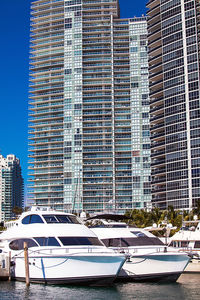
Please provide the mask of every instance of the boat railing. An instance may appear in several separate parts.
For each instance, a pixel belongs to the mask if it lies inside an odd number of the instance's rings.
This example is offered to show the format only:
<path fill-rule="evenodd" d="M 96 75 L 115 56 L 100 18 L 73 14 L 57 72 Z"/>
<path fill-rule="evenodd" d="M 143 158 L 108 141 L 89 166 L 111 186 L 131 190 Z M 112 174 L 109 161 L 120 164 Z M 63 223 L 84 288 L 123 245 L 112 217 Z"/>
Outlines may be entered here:
<path fill-rule="evenodd" d="M 195 248 L 195 249 L 191 247 L 183 247 L 185 248 L 180 248 L 179 247 L 178 252 L 182 252 L 180 253 L 184 252 L 188 254 L 191 258 L 198 258 L 199 260 L 200 256 L 199 249 L 200 251 L 200 249 Z"/>
<path fill-rule="evenodd" d="M 106 252 L 107 248 L 102 247 L 88 246 L 78 246 L 76 247 L 70 247 L 66 248 L 62 247 L 56 247 L 44 249 L 45 248 L 34 250 L 36 249 L 32 250 L 31 248 L 28 248 L 29 257 L 33 255 L 44 256 L 44 255 L 48 257 L 48 256 L 61 255 L 65 256 L 65 254 L 75 255 L 85 253 L 111 253 L 107 251 Z M 21 257 L 24 256 L 24 250 L 23 250 L 12 256 L 12 260 L 13 259 L 17 257 Z"/>
<path fill-rule="evenodd" d="M 178 252 L 191 252 L 195 250 L 191 247 L 180 247 L 182 248 L 178 248 Z"/>
<path fill-rule="evenodd" d="M 138 245 L 136 249 L 136 247 L 131 247 L 131 246 L 129 247 L 112 247 L 112 249 L 116 252 L 121 253 L 127 255 L 131 255 L 135 253 L 135 254 L 140 253 L 141 255 L 141 250 L 146 250 L 144 251 L 150 250 L 151 252 L 149 253 L 148 251 L 148 254 L 153 253 L 167 252 L 167 247 L 153 247 L 155 246 L 149 247 L 149 245 L 147 249 L 147 247 L 138 247 Z"/>

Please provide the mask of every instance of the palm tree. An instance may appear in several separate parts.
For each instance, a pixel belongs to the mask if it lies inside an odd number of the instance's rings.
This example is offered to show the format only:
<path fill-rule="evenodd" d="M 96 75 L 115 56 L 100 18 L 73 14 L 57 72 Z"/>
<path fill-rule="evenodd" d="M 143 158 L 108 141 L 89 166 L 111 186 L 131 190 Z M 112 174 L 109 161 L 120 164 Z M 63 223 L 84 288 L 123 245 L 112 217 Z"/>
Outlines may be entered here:
<path fill-rule="evenodd" d="M 154 207 L 151 212 L 151 219 L 152 223 L 156 223 L 157 225 L 157 226 L 164 220 L 163 218 L 163 214 L 159 208 L 158 207 Z"/>
<path fill-rule="evenodd" d="M 19 207 L 15 206 L 12 210 L 12 211 L 15 215 L 19 215 L 22 214 L 23 210 L 21 207 Z"/>
<path fill-rule="evenodd" d="M 152 226 L 150 217 L 149 219 L 149 214 L 146 210 L 142 209 L 132 209 L 134 210 L 127 211 L 125 215 L 129 217 L 129 225 L 134 225 L 138 227 L 143 227 Z"/>
<path fill-rule="evenodd" d="M 192 212 L 193 218 L 195 214 L 196 216 L 197 214 L 198 220 L 200 217 L 200 199 L 198 199 L 195 204 L 195 208 L 193 208 Z"/>

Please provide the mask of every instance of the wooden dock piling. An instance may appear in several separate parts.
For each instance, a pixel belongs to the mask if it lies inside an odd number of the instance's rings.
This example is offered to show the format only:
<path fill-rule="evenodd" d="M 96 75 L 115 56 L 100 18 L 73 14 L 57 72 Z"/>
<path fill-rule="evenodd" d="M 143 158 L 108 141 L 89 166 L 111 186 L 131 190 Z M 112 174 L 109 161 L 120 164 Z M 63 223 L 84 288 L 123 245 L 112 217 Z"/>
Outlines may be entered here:
<path fill-rule="evenodd" d="M 8 273 L 9 277 L 8 280 L 11 281 L 11 251 L 9 251 L 8 264 Z"/>
<path fill-rule="evenodd" d="M 25 269 L 26 285 L 29 286 L 30 284 L 29 270 L 29 266 L 28 251 L 28 247 L 27 242 L 24 242 L 24 255 L 25 265 Z"/>

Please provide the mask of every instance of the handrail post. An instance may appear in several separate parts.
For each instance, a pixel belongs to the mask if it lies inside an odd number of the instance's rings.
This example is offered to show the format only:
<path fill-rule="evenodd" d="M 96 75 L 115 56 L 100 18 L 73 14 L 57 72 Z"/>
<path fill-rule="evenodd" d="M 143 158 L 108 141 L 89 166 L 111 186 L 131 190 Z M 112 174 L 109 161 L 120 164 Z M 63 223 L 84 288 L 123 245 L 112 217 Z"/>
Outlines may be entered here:
<path fill-rule="evenodd" d="M 30 281 L 29 270 L 29 266 L 28 251 L 28 247 L 27 242 L 24 242 L 24 255 L 25 265 L 25 269 L 26 285 L 28 286 L 30 285 Z"/>

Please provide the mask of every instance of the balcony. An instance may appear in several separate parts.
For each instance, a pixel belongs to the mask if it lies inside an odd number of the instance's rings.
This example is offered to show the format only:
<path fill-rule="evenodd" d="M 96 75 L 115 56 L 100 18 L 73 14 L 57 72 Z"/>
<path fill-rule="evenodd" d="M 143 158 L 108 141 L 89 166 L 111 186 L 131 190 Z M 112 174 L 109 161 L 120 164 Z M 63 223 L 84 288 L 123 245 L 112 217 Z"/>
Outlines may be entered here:
<path fill-rule="evenodd" d="M 151 104 L 156 105 L 160 105 L 160 104 L 164 105 L 164 101 L 163 97 L 157 97 L 159 98 L 153 97 L 152 96 L 150 103 L 151 107 L 153 105 Z"/>
<path fill-rule="evenodd" d="M 161 39 L 161 29 L 159 23 L 157 27 L 156 25 L 156 23 L 153 29 L 151 26 L 151 29 L 148 34 L 148 41 L 149 45 L 154 41 L 158 39 Z"/>
<path fill-rule="evenodd" d="M 150 97 L 152 97 L 157 100 L 155 100 L 155 102 L 158 101 L 156 98 L 160 99 L 158 100 L 161 101 L 159 100 L 164 98 L 162 98 L 163 96 L 163 88 L 162 88 L 155 90 L 151 89 L 150 92 Z"/>
<path fill-rule="evenodd" d="M 154 166 L 161 165 L 165 164 L 165 159 L 152 159 L 152 161 L 151 165 Z"/>
<path fill-rule="evenodd" d="M 161 132 L 157 132 L 153 134 L 151 134 L 151 140 L 156 141 L 162 141 L 160 140 L 164 139 L 165 135 L 165 132 L 163 131 Z"/>
<path fill-rule="evenodd" d="M 163 119 L 164 117 L 164 113 L 160 113 L 162 114 L 152 115 L 150 120 L 151 122 L 155 121 L 159 119 Z"/>
<path fill-rule="evenodd" d="M 165 183 L 166 181 L 166 177 L 164 176 L 161 176 L 157 177 L 153 177 L 152 179 L 152 183 L 151 181 L 152 185 L 160 183 Z"/>
<path fill-rule="evenodd" d="M 53 3 L 57 4 L 58 2 L 58 5 L 60 1 L 60 3 L 64 3 L 64 1 L 62 0 L 50 0 L 48 1 L 48 0 L 46 1 L 41 3 L 37 3 L 38 1 L 33 3 L 31 6 L 31 9 L 37 9 L 37 8 L 39 9 L 44 6 L 47 6 L 55 4 Z"/>
<path fill-rule="evenodd" d="M 149 73 L 152 74 L 157 73 L 155 70 L 153 73 L 152 69 L 155 69 L 155 67 L 161 66 L 159 71 L 163 70 L 162 69 L 162 57 L 161 52 L 160 54 L 159 51 L 157 56 L 149 55 L 149 64 L 151 72 Z"/>
<path fill-rule="evenodd" d="M 150 49 L 151 48 L 152 50 L 152 48 L 156 48 L 160 46 L 161 48 L 161 38 L 158 34 L 155 39 L 150 41 L 149 41 L 148 45 Z"/>
<path fill-rule="evenodd" d="M 160 8 L 160 1 L 158 0 L 149 0 L 146 5 L 149 10 L 150 8 L 153 12 L 153 10 L 158 8 L 159 6 Z"/>
<path fill-rule="evenodd" d="M 64 10 L 64 1 L 62 1 L 62 5 L 56 5 L 52 6 L 48 5 L 47 6 L 43 8 L 37 9 L 34 8 L 31 12 L 31 15 L 33 15 L 33 17 L 39 17 L 41 15 L 48 14 L 50 12 L 60 10 L 62 7 Z"/>
<path fill-rule="evenodd" d="M 157 202 L 161 201 L 166 202 L 166 193 L 162 193 L 158 196 L 153 194 L 152 197 L 152 201 L 155 202 L 156 201 Z"/>
<path fill-rule="evenodd" d="M 161 67 L 157 69 L 156 71 L 155 68 L 152 67 L 154 66 L 152 66 L 151 73 L 149 74 L 149 78 L 151 82 L 158 81 L 156 80 L 161 80 L 163 77 L 163 71 Z M 152 69 L 154 69 L 154 70 L 154 71 L 152 71 Z"/>
<path fill-rule="evenodd" d="M 152 148 L 163 148 L 164 145 L 165 147 L 165 141 L 161 142 L 152 142 L 151 147 Z"/>
<path fill-rule="evenodd" d="M 158 123 L 151 126 L 150 130 L 153 135 L 154 130 L 156 133 L 159 129 L 163 128 L 164 130 L 164 126 L 165 126 L 163 122 L 162 123 Z"/>
<path fill-rule="evenodd" d="M 46 121 L 35 123 L 29 124 L 30 129 L 31 128 L 34 128 L 41 127 L 45 125 L 51 125 L 49 124 L 54 125 L 61 125 L 58 123 L 62 123 L 63 125 L 63 120 L 61 119 L 62 120 L 56 119 L 55 119 L 51 121 Z"/>
<path fill-rule="evenodd" d="M 166 167 L 161 167 L 159 168 L 154 168 L 156 169 L 152 168 L 151 173 L 151 175 L 156 175 L 165 173 L 164 174 L 166 173 Z"/>
<path fill-rule="evenodd" d="M 154 151 L 156 150 L 152 151 L 151 155 L 152 159 L 156 157 L 163 156 L 161 157 L 165 156 L 166 153 L 165 150 L 162 150 L 158 151 L 160 150 Z"/>
<path fill-rule="evenodd" d="M 163 112 L 164 110 L 164 106 L 162 105 L 155 106 L 154 104 L 154 106 L 150 108 L 150 113 L 156 112 L 160 112 L 158 111 Z"/>
<path fill-rule="evenodd" d="M 160 193 L 166 192 L 166 186 L 165 185 L 163 186 L 158 186 L 152 189 L 152 193 L 157 193 L 155 194 Z"/>
<path fill-rule="evenodd" d="M 150 27 L 154 27 L 156 25 L 161 22 L 161 18 L 160 9 L 155 9 L 157 10 L 152 12 L 154 13 L 150 13 L 149 11 L 148 22 L 148 30 L 152 28 Z"/>

